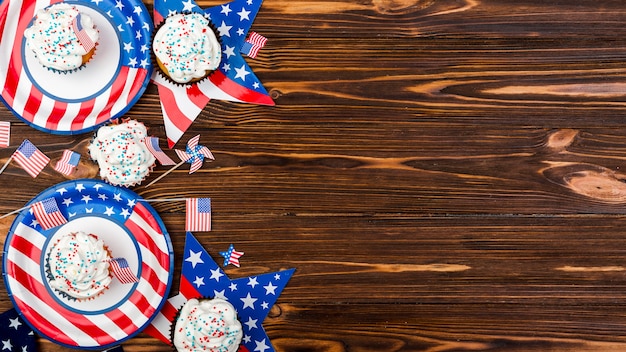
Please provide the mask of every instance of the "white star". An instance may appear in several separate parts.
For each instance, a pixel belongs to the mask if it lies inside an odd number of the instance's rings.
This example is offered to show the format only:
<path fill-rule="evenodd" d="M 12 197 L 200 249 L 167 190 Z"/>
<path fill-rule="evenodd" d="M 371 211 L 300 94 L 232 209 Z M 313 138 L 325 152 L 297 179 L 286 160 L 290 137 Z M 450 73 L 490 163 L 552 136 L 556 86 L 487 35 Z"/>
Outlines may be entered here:
<path fill-rule="evenodd" d="M 96 184 L 92 187 L 97 191 L 99 191 L 100 188 L 104 186 L 103 185 L 98 183 L 99 184 Z"/>
<path fill-rule="evenodd" d="M 247 308 L 248 307 L 253 309 L 254 311 L 254 303 L 259 299 L 251 297 L 250 293 L 248 292 L 246 297 L 244 298 L 240 298 L 240 299 L 244 304 L 243 309 Z"/>
<path fill-rule="evenodd" d="M 265 343 L 266 341 L 266 339 L 261 340 L 263 341 L 256 341 L 255 339 L 256 346 L 254 350 L 255 351 L 265 352 L 268 348 L 269 349 L 271 348 Z"/>
<path fill-rule="evenodd" d="M 218 269 L 212 270 L 212 269 L 210 270 L 211 274 L 210 280 L 211 279 L 215 279 L 218 283 L 220 279 L 220 278 L 225 275 L 222 273 L 221 272 L 219 268 Z"/>
<path fill-rule="evenodd" d="M 126 24 L 130 25 L 131 27 L 133 26 L 135 22 L 132 16 L 127 16 Z"/>
<path fill-rule="evenodd" d="M 262 286 L 264 287 L 266 291 L 266 295 L 273 294 L 271 295 L 276 295 L 275 290 L 278 286 L 274 286 L 271 282 L 266 286 Z"/>
<path fill-rule="evenodd" d="M 93 199 L 89 196 L 91 195 L 85 195 L 83 196 L 82 196 L 81 200 L 85 202 L 87 205 L 89 202 L 90 201 Z"/>
<path fill-rule="evenodd" d="M 243 36 L 245 33 L 243 28 L 238 28 L 237 33 L 239 36 Z"/>
<path fill-rule="evenodd" d="M 91 1 L 97 5 L 95 6 L 99 6 L 99 5 L 102 0 L 93 0 Z"/>
<path fill-rule="evenodd" d="M 85 212 L 88 214 L 93 213 L 93 208 L 85 208 Z"/>
<path fill-rule="evenodd" d="M 127 43 L 125 43 L 123 44 L 124 48 L 125 51 L 129 52 L 134 49 L 131 42 Z"/>
<path fill-rule="evenodd" d="M 235 55 L 234 51 L 235 47 L 233 45 L 233 47 L 226 45 L 226 49 L 224 50 L 224 54 L 226 54 L 228 59 L 230 57 Z"/>
<path fill-rule="evenodd" d="M 145 69 L 149 65 L 149 61 L 147 59 L 143 59 L 140 63 L 140 66 Z"/>
<path fill-rule="evenodd" d="M 114 215 L 115 215 L 115 212 L 113 211 L 113 207 L 104 207 L 106 208 L 106 212 L 105 210 L 104 214 L 109 216 Z"/>
<path fill-rule="evenodd" d="M 233 291 L 237 290 L 237 284 L 236 284 L 233 282 L 231 282 L 230 286 L 229 284 L 229 288 L 232 292 Z"/>
<path fill-rule="evenodd" d="M 2 343 L 3 345 L 2 350 L 9 349 L 7 350 L 12 351 L 12 347 L 13 347 L 10 341 L 10 339 L 5 340 L 7 341 L 3 340 Z"/>
<path fill-rule="evenodd" d="M 62 195 L 67 192 L 67 189 L 65 188 L 61 188 L 56 191 L 56 192 L 60 194 L 61 195 Z"/>
<path fill-rule="evenodd" d="M 257 285 L 258 285 L 257 277 L 250 277 L 248 282 L 247 285 L 251 286 L 253 288 Z"/>
<path fill-rule="evenodd" d="M 20 325 L 22 325 L 22 323 L 18 320 L 20 319 L 16 317 L 15 319 L 9 319 L 10 321 L 9 327 L 12 327 L 17 330 Z"/>
<path fill-rule="evenodd" d="M 81 183 L 79 184 L 77 184 L 75 188 L 76 191 L 81 192 L 85 189 L 84 185 Z"/>
<path fill-rule="evenodd" d="M 132 57 L 134 58 L 130 58 L 128 65 L 129 67 L 133 67 L 134 68 L 137 64 L 138 63 L 136 59 L 136 58 Z"/>
<path fill-rule="evenodd" d="M 258 319 L 252 319 L 252 317 L 250 316 L 247 322 L 243 323 L 248 326 L 248 330 L 251 330 L 255 328 L 259 328 L 257 327 L 257 323 Z"/>
<path fill-rule="evenodd" d="M 225 290 L 218 291 L 214 290 L 214 298 L 219 298 L 224 300 L 228 300 L 227 299 L 225 295 Z"/>
<path fill-rule="evenodd" d="M 240 21 L 241 21 L 245 20 L 243 19 L 250 20 L 249 15 L 251 13 L 250 11 L 246 11 L 245 8 L 242 8 L 240 12 L 236 13 L 240 16 Z"/>
<path fill-rule="evenodd" d="M 263 303 L 262 301 L 261 307 L 264 309 L 269 309 L 269 303 L 264 301 Z"/>
<path fill-rule="evenodd" d="M 39 222 L 35 219 L 33 219 L 30 225 L 30 226 L 34 228 L 38 225 L 39 225 Z"/>
<path fill-rule="evenodd" d="M 251 341 L 251 337 L 248 335 L 244 335 L 243 339 L 241 339 L 245 342 L 243 343 L 250 343 Z"/>
<path fill-rule="evenodd" d="M 103 193 L 104 194 L 98 194 L 98 198 L 104 201 L 105 201 L 109 198 L 108 197 L 107 195 Z"/>
<path fill-rule="evenodd" d="M 29 346 L 26 345 L 22 346 L 22 352 L 28 352 L 28 347 Z"/>
<path fill-rule="evenodd" d="M 193 268 L 195 268 L 196 265 L 200 263 L 204 263 L 204 262 L 201 258 L 202 251 L 197 252 L 193 252 L 191 249 L 188 257 L 184 260 L 191 263 Z"/>
<path fill-rule="evenodd" d="M 191 0 L 186 0 L 188 1 L 183 1 L 183 12 L 190 11 L 196 6 Z"/>
<path fill-rule="evenodd" d="M 66 207 L 70 205 L 71 204 L 73 204 L 73 200 L 72 202 L 71 198 L 64 198 L 63 202 L 62 202 Z"/>
<path fill-rule="evenodd" d="M 138 15 L 140 15 L 142 12 L 142 8 L 140 6 L 136 6 L 135 5 L 134 10 L 133 12 Z"/>
<path fill-rule="evenodd" d="M 177 12 L 175 10 L 169 9 L 168 10 L 168 17 L 176 14 Z"/>
<path fill-rule="evenodd" d="M 113 199 L 119 202 L 120 201 L 122 201 L 121 193 L 117 193 L 119 194 L 114 194 Z"/>
<path fill-rule="evenodd" d="M 230 64 L 225 63 L 222 68 L 223 70 L 227 72 L 230 71 L 231 67 L 230 69 Z"/>
<path fill-rule="evenodd" d="M 120 214 L 120 215 L 124 217 L 124 219 L 125 219 L 130 216 L 130 215 L 129 211 L 126 208 L 122 208 L 122 210 Z"/>
<path fill-rule="evenodd" d="M 247 3 L 248 5 L 252 5 L 253 1 L 254 0 L 248 0 Z"/>
<path fill-rule="evenodd" d="M 221 13 L 225 14 L 227 17 L 229 14 L 232 10 L 230 9 L 230 5 L 228 4 L 224 5 L 221 5 L 222 8 Z"/>
<path fill-rule="evenodd" d="M 140 31 L 142 30 L 137 30 L 136 33 L 135 38 L 138 40 L 140 40 L 143 36 L 142 32 Z"/>
<path fill-rule="evenodd" d="M 235 68 L 236 73 L 237 71 L 235 78 L 240 78 L 244 81 L 245 81 L 245 77 L 251 73 L 245 69 L 245 65 L 241 65 L 243 66 L 239 68 Z"/>
<path fill-rule="evenodd" d="M 233 27 L 231 26 L 227 26 L 223 20 L 222 23 L 219 28 L 217 28 L 220 35 L 230 37 L 230 29 Z"/>
<path fill-rule="evenodd" d="M 132 208 L 133 207 L 135 206 L 136 202 L 136 200 L 134 199 L 130 199 L 130 197 L 127 201 L 127 206 Z"/>
<path fill-rule="evenodd" d="M 123 32 L 125 31 L 121 23 L 120 25 L 119 23 L 118 27 L 117 27 L 119 32 Z"/>
<path fill-rule="evenodd" d="M 196 276 L 195 280 L 193 282 L 198 288 L 203 285 L 205 284 L 204 281 L 204 277 L 200 277 Z"/>
<path fill-rule="evenodd" d="M 149 50 L 149 48 L 147 44 L 143 44 L 140 49 L 141 52 L 144 53 Z"/>
<path fill-rule="evenodd" d="M 147 31 L 151 30 L 150 29 L 150 27 L 148 23 L 148 22 L 144 22 L 142 26 L 143 29 Z"/>
<path fill-rule="evenodd" d="M 111 10 L 107 11 L 106 14 L 107 14 L 109 18 L 113 18 L 113 16 Z"/>
<path fill-rule="evenodd" d="M 280 280 L 280 276 L 277 272 L 274 276 L 275 281 L 276 280 Z"/>
<path fill-rule="evenodd" d="M 253 84 L 253 88 L 255 89 L 259 89 L 260 87 L 260 86 L 259 82 L 254 82 Z"/>
<path fill-rule="evenodd" d="M 68 212 L 68 217 L 71 217 L 69 218 L 76 216 L 77 214 L 77 212 Z"/>
<path fill-rule="evenodd" d="M 117 0 L 116 3 L 115 7 L 119 9 L 120 10 L 122 10 L 124 6 L 121 0 Z"/>

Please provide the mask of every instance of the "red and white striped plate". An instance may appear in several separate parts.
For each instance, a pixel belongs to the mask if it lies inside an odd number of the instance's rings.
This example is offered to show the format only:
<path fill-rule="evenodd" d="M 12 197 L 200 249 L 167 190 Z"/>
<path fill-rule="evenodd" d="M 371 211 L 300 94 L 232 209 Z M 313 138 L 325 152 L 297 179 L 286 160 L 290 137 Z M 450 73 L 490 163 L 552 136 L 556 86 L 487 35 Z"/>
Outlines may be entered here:
<path fill-rule="evenodd" d="M 3 260 L 3 275 L 8 292 L 15 306 L 27 323 L 40 335 L 66 347 L 86 349 L 104 349 L 112 347 L 142 331 L 158 313 L 166 300 L 172 283 L 173 253 L 170 238 L 156 211 L 133 191 L 90 179 L 63 182 L 46 190 L 33 199 L 28 205 L 51 197 L 55 198 L 61 212 L 68 220 L 66 224 L 47 230 L 43 230 L 29 209 L 25 209 L 16 217 L 5 242 Z M 124 284 L 115 279 L 104 293 L 87 301 L 75 301 L 63 296 L 50 287 L 45 272 L 45 258 L 51 244 L 60 236 L 75 231 L 93 233 L 103 240 L 114 257 L 124 257 L 139 279 L 138 283 Z"/>

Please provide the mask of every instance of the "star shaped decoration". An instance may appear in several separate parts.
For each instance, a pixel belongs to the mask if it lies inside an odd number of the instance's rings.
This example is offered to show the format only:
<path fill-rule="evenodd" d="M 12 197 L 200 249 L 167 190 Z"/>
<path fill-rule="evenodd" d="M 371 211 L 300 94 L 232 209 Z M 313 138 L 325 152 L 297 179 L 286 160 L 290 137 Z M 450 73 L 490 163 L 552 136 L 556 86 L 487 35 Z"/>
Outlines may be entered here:
<path fill-rule="evenodd" d="M 233 244 L 230 244 L 230 245 L 227 251 L 219 252 L 219 253 L 224 259 L 223 266 L 228 266 L 226 265 L 231 264 L 237 267 L 240 267 L 239 257 L 243 256 L 244 252 L 236 251 Z"/>
<path fill-rule="evenodd" d="M 190 253 L 184 258 L 181 274 L 179 294 L 171 297 L 149 327 L 144 331 L 170 345 L 170 324 L 178 310 L 188 299 L 202 297 L 210 298 L 219 297 L 228 301 L 235 307 L 239 319 L 242 324 L 244 335 L 238 352 L 249 352 L 256 351 L 271 352 L 275 351 L 262 325 L 270 310 L 294 273 L 295 269 L 291 269 L 236 279 L 230 279 L 191 233 L 187 231 L 184 253 Z M 194 266 L 187 259 L 193 255 L 203 262 Z M 211 275 L 212 279 L 200 281 L 196 278 Z"/>
<path fill-rule="evenodd" d="M 242 55 L 246 55 L 252 58 L 256 56 L 246 54 L 242 48 L 246 42 L 246 37 L 262 4 L 263 0 L 237 0 L 203 9 L 193 0 L 178 1 L 154 0 L 154 23 L 157 27 L 171 14 L 193 12 L 202 14 L 212 22 L 221 43 L 222 58 L 218 69 L 211 73 L 207 78 L 192 84 L 180 85 L 171 82 L 155 70 L 152 76 L 152 81 L 157 85 L 160 99 L 169 149 L 174 146 L 212 98 L 213 99 L 272 106 L 276 105 Z"/>

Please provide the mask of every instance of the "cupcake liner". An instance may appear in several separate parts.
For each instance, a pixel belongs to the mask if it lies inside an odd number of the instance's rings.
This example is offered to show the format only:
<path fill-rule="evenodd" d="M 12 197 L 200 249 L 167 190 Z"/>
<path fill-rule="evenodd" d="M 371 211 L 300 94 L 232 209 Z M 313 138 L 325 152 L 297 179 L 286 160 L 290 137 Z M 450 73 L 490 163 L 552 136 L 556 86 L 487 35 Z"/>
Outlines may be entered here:
<path fill-rule="evenodd" d="M 165 72 L 163 70 L 155 54 L 153 49 L 150 50 L 152 63 L 155 68 L 156 73 L 168 82 L 177 86 L 183 87 L 187 87 L 199 84 L 210 77 L 217 69 L 206 73 L 202 78 L 194 79 L 188 82 L 182 83 L 174 80 Z M 169 17 L 180 14 L 185 15 L 194 13 L 202 15 L 208 21 L 208 25 L 214 33 L 219 44 L 222 55 L 223 57 L 223 43 L 216 26 L 205 13 L 199 12 L 184 11 L 182 12 L 175 12 L 171 13 L 158 24 L 154 28 L 152 33 L 151 40 L 153 41 L 158 31 L 165 23 Z"/>

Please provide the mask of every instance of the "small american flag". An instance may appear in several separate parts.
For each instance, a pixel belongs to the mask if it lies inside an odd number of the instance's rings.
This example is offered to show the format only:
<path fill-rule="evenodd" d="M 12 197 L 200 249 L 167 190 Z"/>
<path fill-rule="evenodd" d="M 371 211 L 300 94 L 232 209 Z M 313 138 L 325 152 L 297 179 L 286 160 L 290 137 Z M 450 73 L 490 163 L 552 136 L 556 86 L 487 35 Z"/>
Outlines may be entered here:
<path fill-rule="evenodd" d="M 230 244 L 229 249 L 226 251 L 218 253 L 223 257 L 225 258 L 223 265 L 226 266 L 229 264 L 231 264 L 237 267 L 241 267 L 240 266 L 239 258 L 244 255 L 244 252 L 236 251 L 233 244 Z"/>
<path fill-rule="evenodd" d="M 144 143 L 152 155 L 163 165 L 175 165 L 176 163 L 170 157 L 165 154 L 159 146 L 159 137 L 147 137 L 144 139 Z"/>
<path fill-rule="evenodd" d="M 56 163 L 55 170 L 65 175 L 70 175 L 74 170 L 78 164 L 81 156 L 79 153 L 74 152 L 70 150 L 64 150 L 63 154 L 60 160 Z"/>
<path fill-rule="evenodd" d="M 31 207 L 32 211 L 35 218 L 41 227 L 45 230 L 67 223 L 67 220 L 58 207 L 55 197 L 51 197 L 35 203 Z"/>
<path fill-rule="evenodd" d="M 11 126 L 10 122 L 6 121 L 0 121 L 0 148 L 5 148 L 9 146 L 10 142 L 10 126 Z"/>
<path fill-rule="evenodd" d="M 85 50 L 86 52 L 90 52 L 95 46 L 95 42 L 91 40 L 86 31 L 83 27 L 81 21 L 82 17 L 80 13 L 72 20 L 72 28 L 81 45 Z"/>
<path fill-rule="evenodd" d="M 186 231 L 211 231 L 211 202 L 210 198 L 186 198 L 186 221 L 185 225 Z"/>
<path fill-rule="evenodd" d="M 50 159 L 26 138 L 13 154 L 12 159 L 16 161 L 31 177 L 36 178 L 43 168 L 49 163 Z"/>
<path fill-rule="evenodd" d="M 265 45 L 267 41 L 267 38 L 261 35 L 256 32 L 251 32 L 250 36 L 246 40 L 243 44 L 240 50 L 241 52 L 251 58 L 256 58 L 259 52 Z"/>
<path fill-rule="evenodd" d="M 132 283 L 139 282 L 139 280 L 130 268 L 126 259 L 124 258 L 112 258 L 109 262 L 112 269 L 113 274 L 121 283 L 126 284 Z"/>

